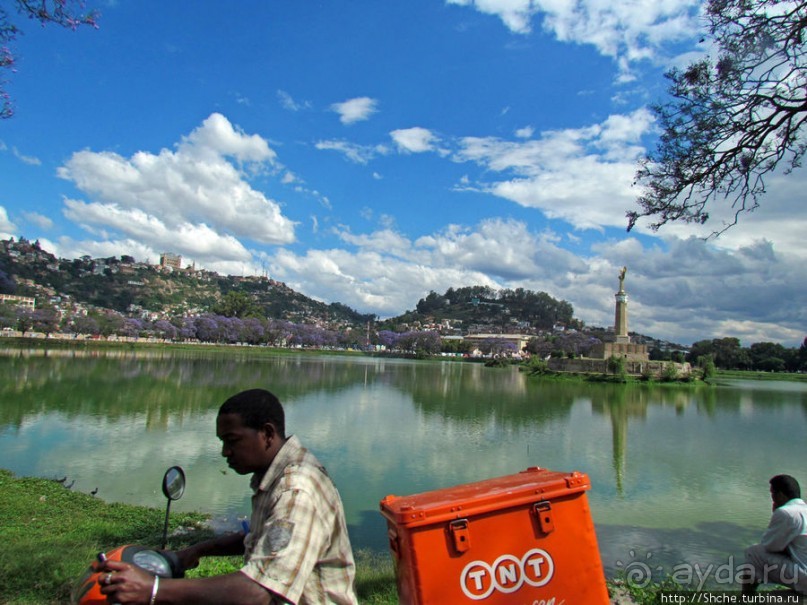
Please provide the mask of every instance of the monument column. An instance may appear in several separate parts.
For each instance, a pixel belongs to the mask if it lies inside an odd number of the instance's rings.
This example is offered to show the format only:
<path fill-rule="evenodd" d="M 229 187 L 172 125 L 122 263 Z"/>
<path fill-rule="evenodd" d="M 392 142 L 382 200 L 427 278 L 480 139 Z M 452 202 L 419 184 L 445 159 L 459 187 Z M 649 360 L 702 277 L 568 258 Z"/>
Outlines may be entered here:
<path fill-rule="evenodd" d="M 628 332 L 627 309 L 627 294 L 624 289 L 624 281 L 627 269 L 623 267 L 619 276 L 619 290 L 615 295 L 616 300 L 615 317 L 615 322 L 614 329 L 616 338 L 615 342 L 621 344 L 630 344 L 630 339 Z"/>

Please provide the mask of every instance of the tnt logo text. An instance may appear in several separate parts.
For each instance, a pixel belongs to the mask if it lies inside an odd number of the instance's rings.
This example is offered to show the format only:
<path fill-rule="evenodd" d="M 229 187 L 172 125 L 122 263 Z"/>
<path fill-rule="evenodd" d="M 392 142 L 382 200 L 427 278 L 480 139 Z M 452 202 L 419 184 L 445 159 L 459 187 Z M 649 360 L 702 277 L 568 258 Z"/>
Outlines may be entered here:
<path fill-rule="evenodd" d="M 468 563 L 463 570 L 460 579 L 461 587 L 465 595 L 471 600 L 481 600 L 487 598 L 495 591 L 508 594 L 518 591 L 525 583 L 530 586 L 539 587 L 546 585 L 552 578 L 554 573 L 554 562 L 551 556 L 547 551 L 535 548 L 530 550 L 520 558 L 510 554 L 504 554 L 498 557 L 492 564 L 479 560 Z"/>

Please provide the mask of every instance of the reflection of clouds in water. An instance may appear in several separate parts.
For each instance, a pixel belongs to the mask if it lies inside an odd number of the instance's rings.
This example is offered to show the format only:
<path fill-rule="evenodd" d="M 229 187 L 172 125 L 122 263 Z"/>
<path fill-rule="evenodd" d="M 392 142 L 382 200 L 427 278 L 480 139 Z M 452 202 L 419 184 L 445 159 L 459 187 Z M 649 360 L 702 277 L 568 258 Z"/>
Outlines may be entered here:
<path fill-rule="evenodd" d="M 494 415 L 467 421 L 425 413 L 414 405 L 411 396 L 381 384 L 358 386 L 335 393 L 314 393 L 287 404 L 287 426 L 289 431 L 298 435 L 328 469 L 343 498 L 351 534 L 360 544 L 376 547 L 384 544 L 385 524 L 378 510 L 378 502 L 388 494 L 407 494 L 516 472 L 528 466 L 519 441 L 502 438 L 502 430 Z M 462 444 L 463 459 L 458 462 L 454 444 Z M 512 462 L 515 454 L 524 462 Z"/>
<path fill-rule="evenodd" d="M 77 481 L 73 489 L 89 492 L 98 486 L 98 496 L 105 499 L 162 507 L 161 479 L 166 468 L 175 464 L 184 467 L 188 476 L 188 486 L 182 500 L 176 503 L 176 507 L 186 510 L 226 510 L 241 499 L 233 496 L 243 493 L 246 482 L 229 470 L 221 457 L 215 433 L 215 412 L 210 412 L 192 419 L 183 418 L 181 424 L 171 417 L 165 426 L 158 429 L 149 429 L 147 415 L 137 414 L 114 419 L 95 418 L 93 422 L 80 422 L 77 429 L 75 419 L 68 421 L 60 415 L 48 415 L 26 419 L 19 431 L 13 447 L 18 454 L 32 457 L 36 461 L 24 473 L 47 477 L 66 476 Z M 47 452 L 39 452 L 37 445 L 43 441 L 52 444 Z"/>
<path fill-rule="evenodd" d="M 147 362 L 36 360 L 23 390 L 12 391 L 13 375 L 29 366 L 0 366 L 0 456 L 15 473 L 76 479 L 75 489 L 87 492 L 97 487 L 101 498 L 162 507 L 160 483 L 165 468 L 178 463 L 187 471 L 188 489 L 176 508 L 237 516 L 249 511 L 248 479 L 226 468 L 215 433 L 217 404 L 239 389 L 263 385 L 277 392 L 287 409 L 287 432 L 298 435 L 327 467 L 342 495 L 355 545 L 385 547 L 386 530 L 377 505 L 386 494 L 404 495 L 517 472 L 529 466 L 588 473 L 594 489 L 587 493 L 607 566 L 628 559 L 630 550 L 668 560 L 707 556 L 709 543 L 734 549 L 735 528 L 752 528 L 752 541 L 768 520 L 767 479 L 778 471 L 798 475 L 796 464 L 805 459 L 805 389 L 792 393 L 777 389 L 653 389 L 536 381 L 514 371 L 488 369 L 476 364 L 417 363 L 412 361 L 298 356 L 283 359 L 151 360 Z M 765 454 L 774 447 L 780 453 L 776 461 Z"/>

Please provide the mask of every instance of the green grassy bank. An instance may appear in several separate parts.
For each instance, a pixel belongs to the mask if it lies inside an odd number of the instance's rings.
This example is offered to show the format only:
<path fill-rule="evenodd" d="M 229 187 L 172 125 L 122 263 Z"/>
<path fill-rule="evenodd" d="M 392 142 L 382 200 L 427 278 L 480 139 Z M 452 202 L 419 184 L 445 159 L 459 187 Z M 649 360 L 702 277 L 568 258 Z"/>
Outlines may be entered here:
<path fill-rule="evenodd" d="M 160 546 L 165 510 L 105 502 L 86 494 L 71 491 L 58 482 L 45 479 L 16 477 L 6 470 L 0 470 L 0 603 L 11 605 L 51 605 L 68 603 L 71 588 L 98 552 L 130 543 Z M 357 587 L 362 605 L 394 605 L 397 601 L 393 569 L 389 557 L 357 552 Z M 192 513 L 171 513 L 169 548 L 177 549 L 211 535 L 205 525 L 206 515 Z M 238 569 L 240 558 L 207 558 L 200 567 L 188 573 L 189 577 L 216 575 Z"/>

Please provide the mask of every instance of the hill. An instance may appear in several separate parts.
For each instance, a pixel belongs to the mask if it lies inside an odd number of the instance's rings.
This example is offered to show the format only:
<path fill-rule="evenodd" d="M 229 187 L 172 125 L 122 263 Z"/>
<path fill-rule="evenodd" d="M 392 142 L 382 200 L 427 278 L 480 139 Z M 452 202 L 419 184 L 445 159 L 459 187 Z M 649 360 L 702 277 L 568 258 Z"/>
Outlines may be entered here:
<path fill-rule="evenodd" d="M 556 328 L 582 328 L 584 323 L 574 318 L 572 305 L 566 301 L 555 299 L 543 292 L 533 292 L 522 288 L 497 290 L 484 286 L 473 286 L 458 288 L 450 288 L 442 295 L 433 291 L 418 301 L 415 309 L 381 324 L 393 328 L 402 325 L 430 323 L 451 327 L 463 332 L 517 332 L 528 333 L 550 331 Z"/>
<path fill-rule="evenodd" d="M 39 243 L 22 239 L 0 241 L 0 292 L 36 297 L 40 303 L 65 299 L 88 306 L 115 311 L 123 315 L 142 316 L 178 317 L 214 311 L 226 302 L 228 293 L 239 293 L 248 299 L 254 312 L 269 317 L 301 323 L 308 321 L 325 322 L 334 326 L 358 326 L 374 319 L 373 315 L 362 314 L 340 303 L 327 304 L 310 298 L 291 289 L 282 282 L 260 276 L 224 276 L 205 270 L 179 269 L 137 262 L 130 256 L 99 258 L 60 259 L 40 248 Z"/>
<path fill-rule="evenodd" d="M 579 340 L 608 339 L 608 329 L 585 327 L 583 322 L 575 318 L 572 305 L 542 292 L 519 289 L 494 290 L 485 286 L 450 288 L 442 295 L 433 291 L 418 301 L 415 308 L 397 317 L 379 321 L 374 314 L 362 314 L 341 303 L 322 303 L 295 291 L 282 282 L 263 276 L 223 276 L 214 272 L 137 262 L 130 256 L 99 258 L 60 259 L 41 249 L 39 243 L 20 238 L 0 241 L 0 292 L 36 297 L 38 306 L 53 304 L 64 314 L 67 309 L 80 313 L 113 311 L 123 317 L 174 320 L 185 317 L 212 314 L 238 318 L 259 317 L 339 331 L 355 331 L 366 336 L 368 324 L 373 324 L 374 330 L 397 332 L 435 330 L 445 336 L 484 333 L 516 333 L 542 335 L 556 347 L 580 350 Z M 634 341 L 648 344 L 651 349 L 669 350 L 682 348 L 634 333 Z"/>

